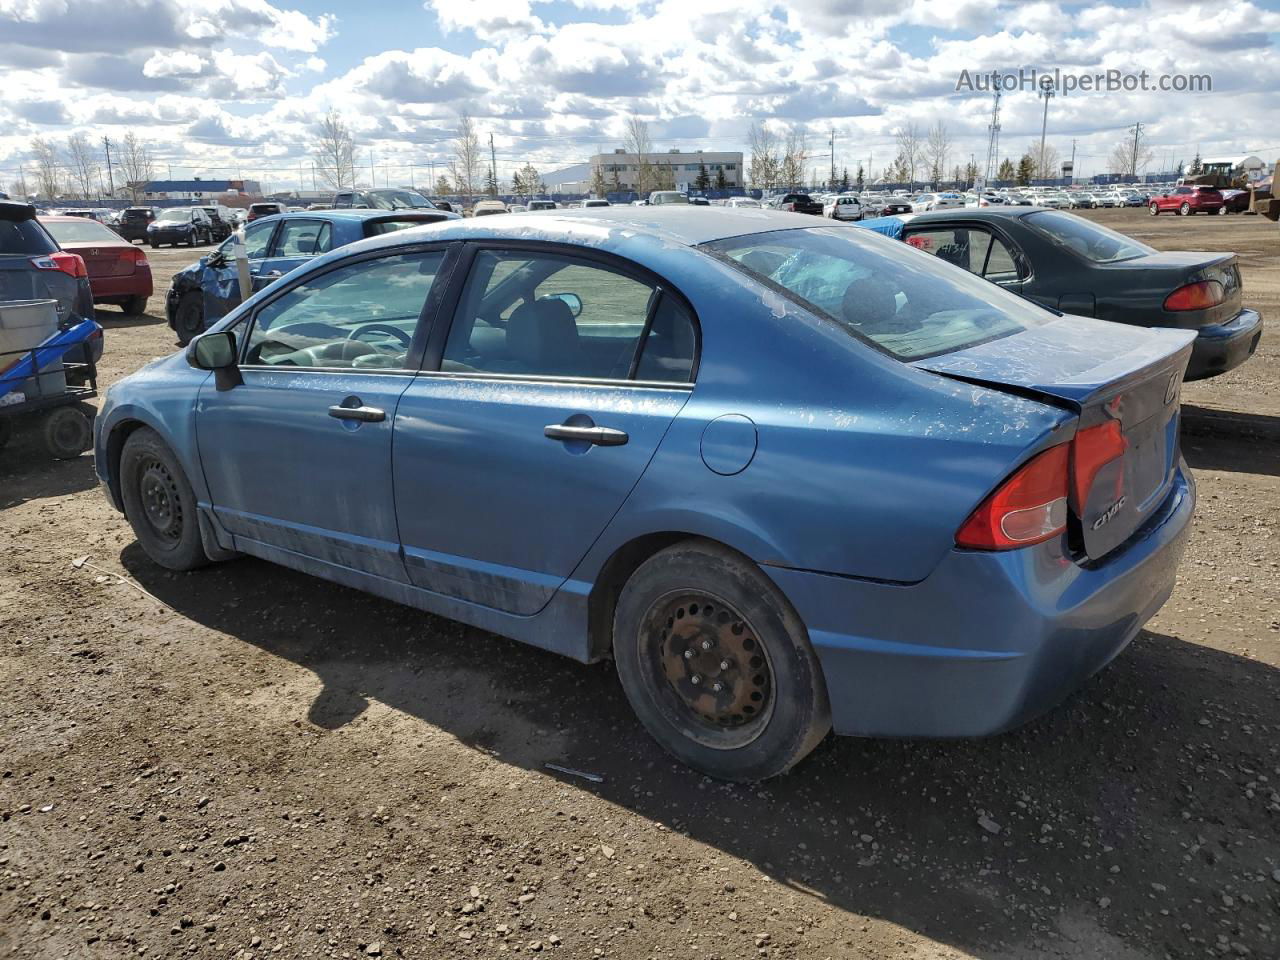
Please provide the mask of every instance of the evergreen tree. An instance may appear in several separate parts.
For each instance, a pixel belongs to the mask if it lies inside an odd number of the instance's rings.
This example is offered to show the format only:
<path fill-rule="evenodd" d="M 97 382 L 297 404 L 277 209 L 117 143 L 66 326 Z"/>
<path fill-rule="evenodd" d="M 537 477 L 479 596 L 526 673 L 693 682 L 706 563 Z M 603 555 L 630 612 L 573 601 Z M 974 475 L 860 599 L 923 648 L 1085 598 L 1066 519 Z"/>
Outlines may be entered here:
<path fill-rule="evenodd" d="M 715 185 L 716 189 L 723 190 L 727 188 L 727 181 L 723 167 L 721 167 L 716 171 Z"/>
<path fill-rule="evenodd" d="M 848 168 L 843 166 L 839 183 L 839 187 L 842 192 L 848 192 L 851 186 Z"/>
<path fill-rule="evenodd" d="M 1029 186 L 1034 176 L 1035 168 L 1035 162 L 1033 157 L 1029 154 L 1024 154 L 1019 161 L 1016 174 L 1018 185 Z"/>
<path fill-rule="evenodd" d="M 598 198 L 603 198 L 607 191 L 607 187 L 603 167 L 597 165 L 593 170 L 591 185 L 591 190 L 593 195 Z"/>
<path fill-rule="evenodd" d="M 1190 169 L 1190 174 L 1193 176 L 1197 176 L 1203 173 L 1203 165 L 1201 156 L 1198 149 L 1192 161 Z"/>
<path fill-rule="evenodd" d="M 856 174 L 855 180 L 856 188 L 860 193 L 864 187 L 866 178 L 863 166 L 859 163 Z"/>
<path fill-rule="evenodd" d="M 453 191 L 447 175 L 441 174 L 436 181 L 435 189 L 437 194 L 442 196 L 451 195 Z"/>
<path fill-rule="evenodd" d="M 705 191 L 711 187 L 711 179 L 705 163 L 700 160 L 697 175 L 695 181 L 695 187 L 699 190 Z"/>
<path fill-rule="evenodd" d="M 1016 170 L 1011 160 L 1007 157 L 1000 163 L 997 174 L 997 179 L 1001 181 L 1011 181 L 1015 179 L 1017 175 Z"/>

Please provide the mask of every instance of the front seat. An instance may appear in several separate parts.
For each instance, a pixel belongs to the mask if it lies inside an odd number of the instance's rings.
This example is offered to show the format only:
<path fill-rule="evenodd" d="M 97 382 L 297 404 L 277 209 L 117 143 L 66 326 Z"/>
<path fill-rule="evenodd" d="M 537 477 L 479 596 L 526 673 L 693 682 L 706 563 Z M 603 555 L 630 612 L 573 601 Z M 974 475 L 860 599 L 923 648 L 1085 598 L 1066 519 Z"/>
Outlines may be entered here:
<path fill-rule="evenodd" d="M 514 310 L 507 322 L 506 337 L 506 353 L 515 368 L 512 372 L 560 376 L 583 376 L 591 373 L 588 357 L 581 347 L 577 326 L 570 308 L 562 299 L 543 299 L 524 303 Z"/>

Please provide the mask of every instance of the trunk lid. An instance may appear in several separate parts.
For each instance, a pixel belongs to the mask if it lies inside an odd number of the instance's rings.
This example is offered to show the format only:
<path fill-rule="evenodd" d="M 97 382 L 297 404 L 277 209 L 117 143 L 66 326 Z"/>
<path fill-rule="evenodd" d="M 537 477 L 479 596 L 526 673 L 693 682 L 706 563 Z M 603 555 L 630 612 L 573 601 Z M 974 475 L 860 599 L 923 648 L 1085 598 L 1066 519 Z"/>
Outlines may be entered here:
<path fill-rule="evenodd" d="M 1064 317 L 1007 337 L 948 354 L 914 362 L 914 366 L 940 374 L 1043 400 L 1079 413 L 1078 433 L 1116 421 L 1122 442 L 1122 453 L 1101 465 L 1088 481 L 1074 471 L 1070 501 L 1074 517 L 1072 538 L 1093 562 L 1125 542 L 1162 503 L 1172 484 L 1179 459 L 1178 415 L 1180 387 L 1195 336 L 1190 331 L 1146 329 L 1087 318 Z"/>
<path fill-rule="evenodd" d="M 69 244 L 63 245 L 63 249 L 80 255 L 84 259 L 89 277 L 95 279 L 125 276 L 132 275 L 135 271 L 135 249 L 131 246 L 116 245 Z"/>
<path fill-rule="evenodd" d="M 1136 312 L 1147 313 L 1146 304 L 1151 303 L 1150 315 L 1142 318 L 1140 322 L 1193 329 L 1228 322 L 1242 310 L 1242 286 L 1237 254 L 1230 253 L 1174 251 L 1157 253 L 1100 266 L 1107 271 L 1133 271 L 1134 282 L 1126 285 L 1126 295 L 1116 305 L 1121 308 L 1116 318 L 1132 322 Z M 1223 302 L 1205 309 L 1188 311 L 1166 311 L 1163 305 L 1166 298 L 1178 288 L 1203 281 L 1214 281 L 1222 285 Z M 1103 319 L 1108 319 L 1105 305 L 1099 304 Z"/>

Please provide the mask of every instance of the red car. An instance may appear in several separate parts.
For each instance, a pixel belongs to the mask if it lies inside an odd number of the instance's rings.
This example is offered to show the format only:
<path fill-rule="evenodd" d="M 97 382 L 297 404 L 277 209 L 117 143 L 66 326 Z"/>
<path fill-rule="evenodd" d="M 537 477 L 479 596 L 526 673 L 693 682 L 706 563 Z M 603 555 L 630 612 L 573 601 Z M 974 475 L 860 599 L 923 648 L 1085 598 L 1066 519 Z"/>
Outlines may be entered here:
<path fill-rule="evenodd" d="M 63 250 L 81 255 L 88 271 L 90 287 L 95 305 L 105 303 L 119 305 L 128 316 L 145 314 L 148 300 L 154 290 L 150 265 L 145 253 L 104 225 L 95 221 L 71 216 L 49 216 L 41 218 L 40 222 Z"/>
<path fill-rule="evenodd" d="M 1217 188 L 1207 186 L 1183 185 L 1174 187 L 1171 192 L 1151 197 L 1149 203 L 1149 211 L 1153 217 L 1164 211 L 1176 211 L 1179 215 L 1187 216 L 1197 212 L 1216 214 L 1222 209 L 1224 202 L 1223 196 Z"/>

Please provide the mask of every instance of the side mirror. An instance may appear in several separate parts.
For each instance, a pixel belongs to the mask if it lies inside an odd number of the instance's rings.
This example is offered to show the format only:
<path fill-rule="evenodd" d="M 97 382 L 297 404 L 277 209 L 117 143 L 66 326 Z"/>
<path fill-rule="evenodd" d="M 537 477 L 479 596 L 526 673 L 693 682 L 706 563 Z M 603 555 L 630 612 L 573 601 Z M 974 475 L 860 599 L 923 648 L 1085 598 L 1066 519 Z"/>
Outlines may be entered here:
<path fill-rule="evenodd" d="M 188 364 L 195 368 L 215 372 L 215 385 L 218 390 L 227 390 L 243 382 L 237 365 L 237 346 L 234 332 L 224 331 L 204 334 L 192 341 L 187 352 Z"/>
<path fill-rule="evenodd" d="M 577 317 L 582 313 L 583 305 L 581 298 L 576 294 L 569 292 L 563 292 L 564 293 L 548 294 L 543 296 L 538 299 L 543 300 L 560 300 L 569 306 L 573 317 Z"/>

